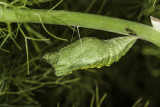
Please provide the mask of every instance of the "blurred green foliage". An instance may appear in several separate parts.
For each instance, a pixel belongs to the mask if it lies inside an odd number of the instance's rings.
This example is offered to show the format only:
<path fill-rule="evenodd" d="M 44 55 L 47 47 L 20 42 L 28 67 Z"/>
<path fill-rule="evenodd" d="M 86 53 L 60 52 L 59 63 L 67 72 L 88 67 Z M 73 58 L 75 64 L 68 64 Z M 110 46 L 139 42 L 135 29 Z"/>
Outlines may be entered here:
<path fill-rule="evenodd" d="M 70 43 L 72 39 L 73 41 L 79 39 L 76 33 L 72 36 L 73 31 L 67 26 L 45 25 L 50 32 L 60 37 L 68 39 L 68 42 L 56 40 L 46 33 L 41 24 L 19 24 L 26 36 L 42 39 L 48 38 L 52 41 L 41 41 L 27 40 L 30 65 L 30 73 L 28 76 L 27 71 L 26 48 L 25 40 L 16 23 L 11 24 L 10 35 L 13 36 L 7 38 L 0 51 L 0 107 L 9 106 L 40 107 L 38 106 L 47 107 L 89 107 L 99 107 L 100 105 L 103 107 L 115 107 L 119 106 L 126 107 L 149 107 L 147 106 L 158 107 L 160 106 L 159 98 L 160 100 L 160 88 L 159 84 L 160 82 L 160 51 L 157 47 L 143 41 L 144 40 L 139 40 L 132 48 L 130 52 L 122 58 L 119 62 L 115 63 L 109 67 L 103 67 L 99 69 L 94 69 L 80 70 L 70 75 L 58 78 L 54 75 L 54 71 L 51 66 L 42 59 L 42 57 L 45 53 L 58 50 Z M 150 21 L 149 16 L 160 18 L 159 10 L 160 10 L 159 0 L 65 0 L 55 9 L 82 12 L 86 12 L 90 13 L 110 16 L 134 21 L 150 25 Z M 58 0 L 0 0 L 0 6 L 8 8 L 14 7 L 25 8 L 50 9 L 60 1 Z M 117 36 L 123 36 L 117 34 L 96 30 L 80 28 L 81 37 L 96 37 L 102 39 L 108 39 Z M 0 43 L 3 43 L 8 34 L 9 25 L 0 22 Z"/>

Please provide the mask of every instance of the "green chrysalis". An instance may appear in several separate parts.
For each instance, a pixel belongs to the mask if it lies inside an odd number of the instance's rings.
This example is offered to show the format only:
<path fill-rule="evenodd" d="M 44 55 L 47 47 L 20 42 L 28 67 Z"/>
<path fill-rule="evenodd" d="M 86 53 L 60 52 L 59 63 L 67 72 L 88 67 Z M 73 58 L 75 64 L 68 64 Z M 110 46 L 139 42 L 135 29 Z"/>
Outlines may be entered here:
<path fill-rule="evenodd" d="M 61 49 L 57 52 L 53 53 L 49 53 L 45 55 L 44 56 L 45 60 L 52 65 L 55 70 L 55 75 L 58 76 L 66 75 L 71 73 L 76 70 L 81 69 L 95 68 L 95 67 L 99 68 L 103 66 L 109 66 L 113 63 L 118 61 L 123 55 L 125 55 L 135 42 L 137 39 L 137 37 L 133 36 L 128 36 L 124 37 L 119 37 L 107 40 L 102 40 L 92 37 L 86 37 L 81 39 L 82 43 L 81 45 L 79 40 L 78 40 L 71 44 Z"/>

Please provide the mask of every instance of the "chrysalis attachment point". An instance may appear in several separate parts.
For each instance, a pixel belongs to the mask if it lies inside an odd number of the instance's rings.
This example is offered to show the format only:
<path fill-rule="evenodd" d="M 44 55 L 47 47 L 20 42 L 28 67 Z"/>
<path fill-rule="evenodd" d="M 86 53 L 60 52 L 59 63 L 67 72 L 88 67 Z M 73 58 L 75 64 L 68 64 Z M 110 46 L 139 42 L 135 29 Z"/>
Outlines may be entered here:
<path fill-rule="evenodd" d="M 129 35 L 133 36 L 137 36 L 137 35 L 133 30 L 129 28 L 125 28 L 126 32 L 127 31 Z"/>

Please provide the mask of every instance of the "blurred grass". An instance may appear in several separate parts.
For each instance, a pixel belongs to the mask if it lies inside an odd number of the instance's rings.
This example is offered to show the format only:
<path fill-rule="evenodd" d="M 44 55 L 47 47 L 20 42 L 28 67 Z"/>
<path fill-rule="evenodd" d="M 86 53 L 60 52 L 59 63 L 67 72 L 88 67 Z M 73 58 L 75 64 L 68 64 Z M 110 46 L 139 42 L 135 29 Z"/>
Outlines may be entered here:
<path fill-rule="evenodd" d="M 54 71 L 51 66 L 46 63 L 42 58 L 45 53 L 53 51 L 57 51 L 61 48 L 71 43 L 71 41 L 73 31 L 67 26 L 45 25 L 48 31 L 55 35 L 62 38 L 68 38 L 68 42 L 56 40 L 46 32 L 41 24 L 19 24 L 20 27 L 15 23 L 10 24 L 0 23 L 0 44 L 5 40 L 4 44 L 0 50 L 0 106 L 13 106 L 40 107 L 38 106 L 47 107 L 89 107 L 99 107 L 100 105 L 103 107 L 115 107 L 119 106 L 126 107 L 159 107 L 160 105 L 159 101 L 160 97 L 160 85 L 159 87 L 160 79 L 160 69 L 159 48 L 139 40 L 127 55 L 123 57 L 120 61 L 114 64 L 110 67 L 105 67 L 98 69 L 79 70 L 68 76 L 58 78 L 54 75 Z M 160 18 L 159 10 L 160 10 L 159 0 L 141 0 L 143 1 L 135 0 L 71 0 L 65 0 L 55 9 L 61 10 L 78 11 L 98 14 L 121 18 L 147 24 L 150 25 L 150 21 L 149 16 L 153 16 Z M 16 0 L 12 1 L 8 0 L 1 0 L 0 6 L 11 8 L 15 7 L 24 8 L 50 9 L 56 5 L 60 0 Z M 117 36 L 122 36 L 117 34 L 90 29 L 80 28 L 81 37 L 91 36 L 103 39 L 111 38 Z M 27 37 L 39 39 L 50 39 L 50 41 L 43 41 L 27 40 L 28 50 L 28 55 L 30 66 L 30 73 L 28 76 L 27 71 L 26 48 L 25 39 L 20 30 L 21 28 Z M 76 31 L 73 37 L 73 41 L 79 39 Z"/>

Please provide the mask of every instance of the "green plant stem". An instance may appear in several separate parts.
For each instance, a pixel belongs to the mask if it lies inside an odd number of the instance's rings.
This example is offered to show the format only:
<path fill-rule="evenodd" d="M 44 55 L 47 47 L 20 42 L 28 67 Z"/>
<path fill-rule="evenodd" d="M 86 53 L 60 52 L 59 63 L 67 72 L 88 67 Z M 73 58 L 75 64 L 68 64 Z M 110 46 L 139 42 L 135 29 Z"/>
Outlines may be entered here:
<path fill-rule="evenodd" d="M 125 29 L 125 28 L 129 28 L 134 31 L 139 38 L 143 39 L 152 43 L 160 47 L 160 32 L 157 31 L 152 27 L 142 24 L 130 21 L 111 17 L 103 16 L 93 14 L 74 12 L 67 11 L 53 10 L 52 11 L 37 9 L 19 9 L 15 8 L 11 9 L 6 9 L 0 8 L 0 22 L 18 22 L 37 23 L 41 23 L 37 14 L 41 17 L 43 23 L 48 24 L 66 25 L 69 26 L 76 26 L 88 28 L 101 30 L 106 31 L 113 32 L 125 35 L 128 35 L 128 33 Z"/>

